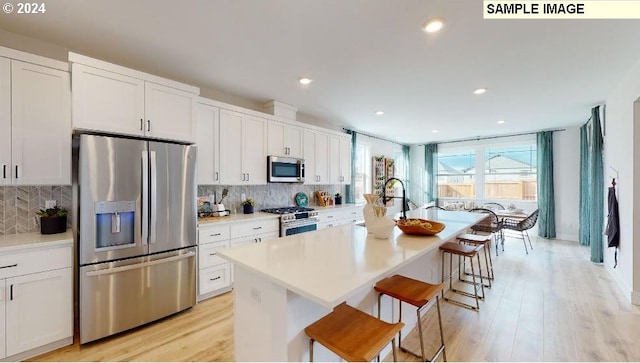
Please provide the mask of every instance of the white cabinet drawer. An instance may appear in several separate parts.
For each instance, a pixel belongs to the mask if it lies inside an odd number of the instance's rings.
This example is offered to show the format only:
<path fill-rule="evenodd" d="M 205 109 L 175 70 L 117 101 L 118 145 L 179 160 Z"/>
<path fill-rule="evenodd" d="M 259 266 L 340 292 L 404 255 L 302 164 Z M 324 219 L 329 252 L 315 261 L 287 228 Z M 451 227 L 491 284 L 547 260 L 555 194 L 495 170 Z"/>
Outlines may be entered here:
<path fill-rule="evenodd" d="M 231 282 L 230 273 L 230 263 L 224 264 L 202 269 L 199 272 L 199 294 L 202 295 L 230 286 Z"/>
<path fill-rule="evenodd" d="M 223 226 L 214 226 L 200 227 L 199 232 L 199 244 L 204 244 L 212 242 L 224 241 L 230 239 L 230 230 L 228 225 Z"/>
<path fill-rule="evenodd" d="M 231 225 L 231 239 L 237 238 L 256 235 L 265 233 L 274 232 L 279 232 L 279 219 L 275 218 L 273 219 L 239 223 Z"/>
<path fill-rule="evenodd" d="M 57 247 L 37 250 L 10 253 L 0 256 L 0 278 L 4 278 L 63 268 L 72 267 L 72 247 Z"/>
<path fill-rule="evenodd" d="M 229 247 L 229 241 L 224 241 L 222 242 L 218 242 L 202 245 L 199 246 L 199 268 L 204 268 L 213 266 L 221 264 L 228 262 L 228 261 L 222 258 L 217 255 L 217 251 Z"/>

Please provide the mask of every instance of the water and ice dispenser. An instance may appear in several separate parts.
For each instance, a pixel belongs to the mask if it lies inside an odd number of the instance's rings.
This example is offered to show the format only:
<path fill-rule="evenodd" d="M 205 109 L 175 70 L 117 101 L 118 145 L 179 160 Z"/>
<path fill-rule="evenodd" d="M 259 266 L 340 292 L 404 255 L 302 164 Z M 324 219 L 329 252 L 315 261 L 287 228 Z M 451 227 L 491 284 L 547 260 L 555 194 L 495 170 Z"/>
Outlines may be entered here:
<path fill-rule="evenodd" d="M 94 208 L 96 219 L 96 250 L 107 249 L 129 246 L 135 243 L 135 216 L 136 202 L 134 201 L 97 201 Z"/>

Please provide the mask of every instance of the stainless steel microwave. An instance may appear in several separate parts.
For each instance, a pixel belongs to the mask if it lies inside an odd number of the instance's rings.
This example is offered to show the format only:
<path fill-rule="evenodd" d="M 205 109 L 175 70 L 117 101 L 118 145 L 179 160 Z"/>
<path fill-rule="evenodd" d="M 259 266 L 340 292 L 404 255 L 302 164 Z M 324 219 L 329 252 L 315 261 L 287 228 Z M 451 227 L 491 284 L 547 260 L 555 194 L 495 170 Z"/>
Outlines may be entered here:
<path fill-rule="evenodd" d="M 305 178 L 305 170 L 304 159 L 274 156 L 268 156 L 268 164 L 267 169 L 268 182 L 303 183 Z"/>

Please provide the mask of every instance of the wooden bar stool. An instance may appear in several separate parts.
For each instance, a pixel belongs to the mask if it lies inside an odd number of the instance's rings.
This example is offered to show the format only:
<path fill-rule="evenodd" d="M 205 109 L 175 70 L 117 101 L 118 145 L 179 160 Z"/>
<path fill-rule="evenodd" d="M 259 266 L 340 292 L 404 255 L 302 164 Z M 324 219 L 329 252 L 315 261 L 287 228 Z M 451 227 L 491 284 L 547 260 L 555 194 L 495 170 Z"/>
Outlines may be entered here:
<path fill-rule="evenodd" d="M 463 302 L 445 297 L 443 291 L 443 297 L 446 301 L 474 310 L 479 310 L 479 300 L 484 298 L 484 287 L 482 275 L 482 269 L 478 253 L 482 248 L 482 246 L 471 246 L 452 242 L 448 242 L 439 247 L 442 252 L 442 283 L 444 284 L 447 278 L 449 281 L 449 288 L 452 292 L 469 297 L 475 298 L 476 306 L 471 305 Z M 463 258 L 463 264 L 465 258 L 469 257 L 471 264 L 472 275 L 473 281 L 471 283 L 474 288 L 474 294 L 452 288 L 452 260 L 453 254 Z M 478 284 L 476 281 L 476 276 L 473 263 L 473 257 L 477 257 L 479 267 L 480 285 L 482 295 L 480 296 L 478 292 Z M 445 253 L 450 253 L 449 270 L 449 274 L 445 279 L 444 265 L 445 257 Z"/>
<path fill-rule="evenodd" d="M 491 235 L 466 234 L 462 234 L 456 237 L 460 242 L 472 245 L 479 246 L 483 246 L 484 253 L 485 265 L 487 269 L 487 276 L 479 276 L 484 279 L 487 279 L 488 283 L 483 286 L 491 288 L 494 277 L 491 254 Z"/>
<path fill-rule="evenodd" d="M 391 341 L 394 361 L 398 361 L 395 346 L 395 336 L 405 324 L 401 322 L 393 324 L 385 322 L 350 306 L 345 303 L 336 306 L 333 311 L 305 328 L 305 332 L 310 338 L 309 347 L 310 361 L 313 361 L 313 344 L 315 340 L 342 358 L 347 361 L 371 361 Z"/>
<path fill-rule="evenodd" d="M 402 347 L 401 331 L 398 332 L 398 347 L 403 351 L 422 359 L 422 361 L 433 361 L 442 353 L 444 361 L 446 361 L 446 355 L 440 308 L 438 294 L 444 290 L 444 284 L 434 285 L 399 275 L 395 275 L 377 283 L 374 288 L 378 293 L 378 317 L 380 317 L 381 298 L 383 294 L 399 300 L 399 322 L 402 321 L 402 301 L 417 307 L 417 322 L 419 334 L 421 354 L 419 355 Z M 425 351 L 422 326 L 421 321 L 421 312 L 434 297 L 436 298 L 436 303 L 440 333 L 441 345 L 433 356 L 428 360 L 425 355 Z"/>

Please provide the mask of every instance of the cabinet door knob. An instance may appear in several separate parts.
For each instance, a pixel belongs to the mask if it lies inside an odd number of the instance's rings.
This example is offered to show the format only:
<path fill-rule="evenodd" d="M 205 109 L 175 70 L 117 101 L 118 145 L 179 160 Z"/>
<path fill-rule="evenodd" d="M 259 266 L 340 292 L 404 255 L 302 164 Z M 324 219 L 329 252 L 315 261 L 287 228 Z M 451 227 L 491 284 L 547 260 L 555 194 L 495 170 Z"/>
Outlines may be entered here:
<path fill-rule="evenodd" d="M 143 124 L 144 122 L 142 118 L 140 120 L 140 129 L 142 132 L 143 128 Z"/>
<path fill-rule="evenodd" d="M 219 179 L 219 172 L 215 172 L 215 180 L 218 181 Z"/>
<path fill-rule="evenodd" d="M 147 131 L 150 132 L 150 120 L 147 120 Z"/>
<path fill-rule="evenodd" d="M 7 166 L 5 163 L 3 166 L 3 178 L 5 179 L 7 178 L 6 173 Z"/>
<path fill-rule="evenodd" d="M 249 181 L 250 179 L 250 175 L 251 174 L 247 173 L 247 180 L 245 181 Z"/>
<path fill-rule="evenodd" d="M 210 281 L 214 281 L 220 279 L 221 277 L 222 276 L 217 276 L 219 277 L 211 278 Z"/>
<path fill-rule="evenodd" d="M 17 165 L 15 165 L 15 178 L 18 179 L 19 177 L 19 166 Z"/>

